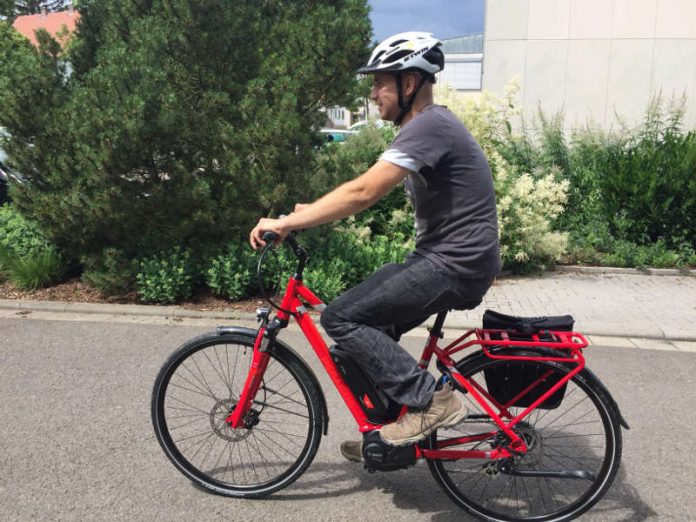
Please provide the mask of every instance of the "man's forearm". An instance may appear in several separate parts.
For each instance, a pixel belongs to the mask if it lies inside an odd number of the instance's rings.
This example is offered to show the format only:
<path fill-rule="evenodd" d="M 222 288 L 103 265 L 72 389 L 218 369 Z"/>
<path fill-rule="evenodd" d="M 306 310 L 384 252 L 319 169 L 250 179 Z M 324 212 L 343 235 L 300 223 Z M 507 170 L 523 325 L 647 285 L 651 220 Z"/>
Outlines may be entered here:
<path fill-rule="evenodd" d="M 282 219 L 283 225 L 291 229 L 304 229 L 339 220 L 357 213 L 374 204 L 376 200 L 375 196 L 369 194 L 353 180 L 341 185 L 305 208 Z"/>

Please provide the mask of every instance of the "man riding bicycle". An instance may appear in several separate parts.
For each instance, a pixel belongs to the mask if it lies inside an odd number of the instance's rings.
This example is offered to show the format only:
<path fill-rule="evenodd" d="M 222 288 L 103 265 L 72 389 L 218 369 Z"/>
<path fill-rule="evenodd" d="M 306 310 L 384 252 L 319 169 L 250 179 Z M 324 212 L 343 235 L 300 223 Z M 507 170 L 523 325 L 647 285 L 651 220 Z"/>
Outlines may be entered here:
<path fill-rule="evenodd" d="M 313 203 L 296 206 L 294 213 L 280 219 L 261 218 L 250 234 L 250 244 L 256 249 L 264 245 L 263 234 L 267 231 L 275 232 L 282 239 L 292 230 L 309 228 L 348 217 L 372 206 L 403 181 L 414 207 L 416 228 L 416 248 L 403 263 L 385 265 L 361 283 L 331 302 L 321 316 L 321 324 L 328 335 L 350 355 L 389 398 L 408 407 L 408 412 L 395 422 L 384 426 L 380 432 L 383 440 L 394 445 L 404 445 L 420 441 L 438 428 L 454 425 L 466 416 L 467 410 L 462 400 L 447 386 L 437 391 L 435 378 L 397 343 L 402 334 L 420 324 L 433 314 L 452 308 L 471 309 L 479 304 L 499 270 L 498 227 L 493 181 L 484 153 L 461 122 L 448 109 L 433 104 L 434 74 L 444 69 L 444 56 L 440 48 L 441 42 L 428 33 L 408 32 L 392 36 L 377 46 L 359 73 L 374 75 L 371 96 L 383 120 L 394 122 L 400 129 L 391 146 L 369 170 L 357 178 L 341 185 Z M 362 460 L 360 442 L 346 442 L 341 445 L 342 454 L 351 460 Z"/>

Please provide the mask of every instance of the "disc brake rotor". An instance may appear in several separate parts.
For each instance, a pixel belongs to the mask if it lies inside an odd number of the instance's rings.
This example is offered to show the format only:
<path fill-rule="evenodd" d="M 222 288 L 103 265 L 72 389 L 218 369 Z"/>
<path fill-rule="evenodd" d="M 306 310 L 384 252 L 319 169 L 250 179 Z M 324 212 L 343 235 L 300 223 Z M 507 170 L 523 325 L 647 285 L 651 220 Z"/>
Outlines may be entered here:
<path fill-rule="evenodd" d="M 211 410 L 209 415 L 211 427 L 216 435 L 222 439 L 233 442 L 237 442 L 245 439 L 251 435 L 252 430 L 247 428 L 233 428 L 225 421 L 236 406 L 237 402 L 229 398 L 217 401 Z"/>

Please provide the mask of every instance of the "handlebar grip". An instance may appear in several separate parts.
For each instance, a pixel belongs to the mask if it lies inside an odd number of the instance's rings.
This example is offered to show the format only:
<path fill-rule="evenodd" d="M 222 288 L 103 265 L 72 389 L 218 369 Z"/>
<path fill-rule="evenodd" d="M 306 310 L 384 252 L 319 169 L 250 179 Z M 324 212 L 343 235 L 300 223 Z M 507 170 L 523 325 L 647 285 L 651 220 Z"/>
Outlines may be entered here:
<path fill-rule="evenodd" d="M 267 231 L 263 233 L 263 241 L 269 244 L 275 243 L 279 236 L 274 232 L 270 231 Z"/>

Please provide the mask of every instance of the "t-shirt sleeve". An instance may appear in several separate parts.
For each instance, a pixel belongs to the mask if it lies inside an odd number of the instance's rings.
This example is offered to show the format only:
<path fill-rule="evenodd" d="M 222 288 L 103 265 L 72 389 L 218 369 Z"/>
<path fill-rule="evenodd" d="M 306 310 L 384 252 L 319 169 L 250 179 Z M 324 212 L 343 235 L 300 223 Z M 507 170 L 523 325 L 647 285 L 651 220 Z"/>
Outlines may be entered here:
<path fill-rule="evenodd" d="M 405 125 L 392 143 L 388 152 L 392 150 L 398 151 L 413 159 L 420 167 L 426 166 L 434 170 L 437 165 L 449 151 L 451 141 L 446 122 L 430 111 L 419 115 Z"/>
<path fill-rule="evenodd" d="M 407 154 L 394 148 L 390 148 L 381 155 L 379 159 L 384 160 L 404 168 L 412 172 L 419 172 L 424 167 L 423 163 L 413 158 Z"/>

